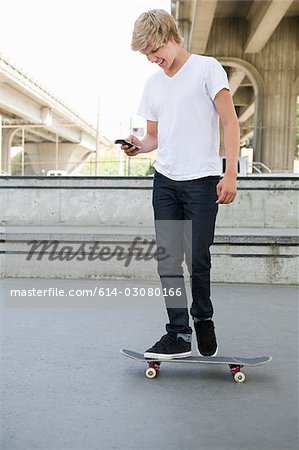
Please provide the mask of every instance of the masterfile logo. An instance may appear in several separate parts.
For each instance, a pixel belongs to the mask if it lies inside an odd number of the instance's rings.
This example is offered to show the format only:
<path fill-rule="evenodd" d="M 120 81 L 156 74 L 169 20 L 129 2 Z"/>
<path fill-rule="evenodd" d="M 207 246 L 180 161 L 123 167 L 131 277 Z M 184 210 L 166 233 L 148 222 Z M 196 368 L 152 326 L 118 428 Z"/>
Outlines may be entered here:
<path fill-rule="evenodd" d="M 128 248 L 118 245 L 113 246 L 107 245 L 100 245 L 99 241 L 92 243 L 83 242 L 76 246 L 76 244 L 66 245 L 57 240 L 34 240 L 26 243 L 31 247 L 25 259 L 30 262 L 34 257 L 38 261 L 45 259 L 52 261 L 70 261 L 74 260 L 81 261 L 93 261 L 97 260 L 104 261 L 108 261 L 114 258 L 118 261 L 124 261 L 124 266 L 128 267 L 133 259 L 137 261 L 147 261 L 154 259 L 157 261 L 163 261 L 169 257 L 166 252 L 166 249 L 160 246 L 154 251 L 155 241 L 153 240 L 149 241 L 137 236 Z"/>

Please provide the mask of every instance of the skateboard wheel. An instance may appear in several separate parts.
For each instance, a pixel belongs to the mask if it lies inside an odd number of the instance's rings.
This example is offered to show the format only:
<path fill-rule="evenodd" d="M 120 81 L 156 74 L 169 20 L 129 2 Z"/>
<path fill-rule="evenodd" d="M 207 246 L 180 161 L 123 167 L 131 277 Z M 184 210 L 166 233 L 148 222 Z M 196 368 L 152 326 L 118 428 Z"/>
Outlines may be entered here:
<path fill-rule="evenodd" d="M 155 368 L 150 367 L 146 369 L 145 374 L 148 379 L 152 379 L 156 377 L 157 376 L 157 372 Z"/>
<path fill-rule="evenodd" d="M 233 377 L 235 382 L 238 383 L 244 383 L 246 379 L 246 377 L 244 373 L 242 372 L 238 372 L 233 375 Z"/>

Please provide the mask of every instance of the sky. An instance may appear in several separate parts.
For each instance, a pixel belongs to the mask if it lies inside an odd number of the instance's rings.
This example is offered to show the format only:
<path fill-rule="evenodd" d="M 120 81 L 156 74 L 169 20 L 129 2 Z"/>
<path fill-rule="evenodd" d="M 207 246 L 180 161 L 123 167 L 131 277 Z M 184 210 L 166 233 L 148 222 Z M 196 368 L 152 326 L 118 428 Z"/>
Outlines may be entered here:
<path fill-rule="evenodd" d="M 98 98 L 100 103 L 100 133 L 112 140 L 130 135 L 130 117 L 134 126 L 143 126 L 145 122 L 136 115 L 145 80 L 160 68 L 146 60 L 145 56 L 131 50 L 130 45 L 134 22 L 141 13 L 149 9 L 158 8 L 170 11 L 170 0 L 53 0 L 0 0 L 0 52 L 13 63 L 41 83 L 64 103 L 71 108 L 83 119 L 95 126 L 97 120 Z"/>

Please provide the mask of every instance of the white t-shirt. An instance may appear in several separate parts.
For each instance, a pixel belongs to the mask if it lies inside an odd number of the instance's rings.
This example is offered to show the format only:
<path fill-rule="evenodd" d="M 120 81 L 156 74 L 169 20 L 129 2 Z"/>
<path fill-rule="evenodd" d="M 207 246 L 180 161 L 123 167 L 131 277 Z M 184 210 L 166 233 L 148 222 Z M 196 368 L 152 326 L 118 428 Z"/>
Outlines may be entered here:
<path fill-rule="evenodd" d="M 167 76 L 161 69 L 147 80 L 137 114 L 147 120 L 158 122 L 158 147 L 157 158 L 154 164 L 156 170 L 170 179 L 181 181 L 221 174 L 221 161 L 219 155 L 219 116 L 213 101 L 217 93 L 224 88 L 229 89 L 226 72 L 218 61 L 212 57 L 192 54 L 176 74 L 172 77 Z"/>

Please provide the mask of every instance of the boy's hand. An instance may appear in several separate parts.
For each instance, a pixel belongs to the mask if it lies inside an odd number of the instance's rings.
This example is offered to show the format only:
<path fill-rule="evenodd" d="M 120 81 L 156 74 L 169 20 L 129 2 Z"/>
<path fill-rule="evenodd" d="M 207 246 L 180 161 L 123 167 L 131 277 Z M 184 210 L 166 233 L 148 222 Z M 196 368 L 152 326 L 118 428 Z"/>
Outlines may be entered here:
<path fill-rule="evenodd" d="M 236 196 L 237 191 L 236 182 L 236 177 L 234 176 L 228 175 L 224 175 L 224 176 L 219 183 L 218 183 L 216 187 L 218 199 L 216 202 L 218 204 L 228 204 L 233 202 Z"/>
<path fill-rule="evenodd" d="M 130 147 L 126 145 L 122 145 L 120 149 L 124 150 L 125 154 L 129 156 L 134 156 L 141 152 L 141 143 L 138 138 L 133 135 L 131 135 L 124 139 L 127 141 L 133 144 L 134 146 L 135 147 Z"/>

